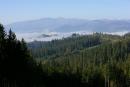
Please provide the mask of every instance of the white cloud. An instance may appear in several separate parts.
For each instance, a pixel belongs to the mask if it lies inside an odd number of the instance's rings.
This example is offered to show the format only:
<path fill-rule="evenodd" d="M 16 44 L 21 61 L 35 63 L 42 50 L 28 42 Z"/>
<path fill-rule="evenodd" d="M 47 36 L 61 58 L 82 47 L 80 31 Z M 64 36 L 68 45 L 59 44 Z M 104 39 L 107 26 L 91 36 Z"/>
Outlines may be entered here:
<path fill-rule="evenodd" d="M 118 32 L 105 32 L 103 33 L 115 35 L 120 35 L 121 36 L 129 32 L 127 31 L 122 31 Z"/>
<path fill-rule="evenodd" d="M 62 39 L 64 37 L 68 37 L 72 35 L 74 33 L 80 34 L 81 35 L 92 34 L 95 32 L 82 31 L 78 31 L 76 32 L 64 33 L 54 32 L 50 32 L 46 33 L 48 32 L 44 33 L 46 32 L 41 32 L 27 33 L 16 33 L 18 39 L 21 40 L 23 38 L 26 40 L 24 41 L 30 42 L 35 40 L 40 41 L 50 41 L 54 39 Z M 119 35 L 123 35 L 127 33 L 129 31 L 123 31 L 121 32 L 102 32 L 105 34 Z M 42 34 L 51 35 L 50 37 L 40 37 Z"/>

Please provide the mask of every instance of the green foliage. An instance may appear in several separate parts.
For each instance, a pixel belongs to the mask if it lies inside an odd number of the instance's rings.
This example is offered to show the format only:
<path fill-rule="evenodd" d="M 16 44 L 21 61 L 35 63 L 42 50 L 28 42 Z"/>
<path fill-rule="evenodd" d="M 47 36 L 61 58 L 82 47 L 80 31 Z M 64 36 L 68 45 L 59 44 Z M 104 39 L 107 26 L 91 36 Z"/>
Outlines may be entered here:
<path fill-rule="evenodd" d="M 22 41 L 17 40 L 15 33 L 10 30 L 9 31 L 8 35 L 5 33 L 4 28 L 1 24 L 0 27 L 0 86 L 3 87 L 31 87 L 37 85 L 37 87 L 40 83 L 37 80 L 41 79 L 39 73 L 42 72 L 42 69 L 39 69 L 35 62 L 30 54 L 30 53 L 27 48 L 26 44 L 23 39 Z"/>
<path fill-rule="evenodd" d="M 65 55 L 72 52 L 77 52 L 78 50 L 82 50 L 82 49 L 98 45 L 101 43 L 100 38 L 98 35 L 94 35 L 82 36 L 76 35 L 78 36 L 71 35 L 73 36 L 68 38 L 64 38 L 61 40 L 53 40 L 50 42 L 33 42 L 28 44 L 29 48 L 34 50 L 31 50 L 34 57 L 37 58 L 37 57 L 40 58 L 44 58 L 42 57 L 47 58 L 49 56 L 57 57 L 63 55 Z"/>
<path fill-rule="evenodd" d="M 130 56 L 129 58 L 130 52 L 130 40 L 128 35 L 121 36 L 98 33 L 94 33 L 93 35 L 79 35 L 73 34 L 72 37 L 66 38 L 61 39 L 63 40 L 56 40 L 49 42 L 33 42 L 28 44 L 31 51 L 36 60 L 42 64 L 43 70 L 51 76 L 55 73 L 71 75 L 77 74 L 76 75 L 80 83 L 84 87 L 129 87 L 130 69 L 130 68 L 127 67 L 130 65 Z M 56 77 L 54 78 L 58 78 L 60 77 Z"/>
<path fill-rule="evenodd" d="M 17 40 L 15 33 L 10 30 L 8 34 L 4 31 L 4 27 L 0 24 L 0 86 L 3 87 L 54 87 L 52 86 L 61 87 L 129 87 L 130 85 L 130 37 L 129 33 L 123 36 L 114 35 L 98 33 L 95 33 L 91 35 L 82 35 L 74 34 L 70 37 L 61 39 L 62 40 L 54 40 L 46 42 L 38 41 L 26 44 L 26 43 L 23 38 L 21 41 Z M 26 45 L 28 45 L 29 49 L 28 51 L 28 49 Z"/>

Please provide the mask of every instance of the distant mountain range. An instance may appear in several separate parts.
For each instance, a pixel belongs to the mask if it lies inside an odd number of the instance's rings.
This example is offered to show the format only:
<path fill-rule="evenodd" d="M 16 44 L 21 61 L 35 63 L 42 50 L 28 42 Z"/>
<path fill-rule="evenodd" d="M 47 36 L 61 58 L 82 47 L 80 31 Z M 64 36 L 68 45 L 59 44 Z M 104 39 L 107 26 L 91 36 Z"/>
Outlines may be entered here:
<path fill-rule="evenodd" d="M 30 41 L 37 40 L 41 40 L 41 37 L 43 41 L 45 39 L 51 40 L 50 38 L 54 37 L 53 39 L 61 37 L 65 37 L 70 35 L 69 33 L 71 33 L 71 34 L 75 32 L 84 33 L 101 32 L 114 33 L 118 34 L 117 31 L 120 34 L 125 33 L 130 31 L 130 20 L 105 20 L 107 19 L 101 20 L 93 20 L 79 19 L 75 19 L 57 18 L 44 18 L 42 19 L 29 21 L 19 22 L 14 23 L 7 25 L 5 25 L 6 29 L 10 29 L 11 28 L 17 34 L 18 38 L 22 38 L 21 37 L 25 38 L 25 40 Z"/>

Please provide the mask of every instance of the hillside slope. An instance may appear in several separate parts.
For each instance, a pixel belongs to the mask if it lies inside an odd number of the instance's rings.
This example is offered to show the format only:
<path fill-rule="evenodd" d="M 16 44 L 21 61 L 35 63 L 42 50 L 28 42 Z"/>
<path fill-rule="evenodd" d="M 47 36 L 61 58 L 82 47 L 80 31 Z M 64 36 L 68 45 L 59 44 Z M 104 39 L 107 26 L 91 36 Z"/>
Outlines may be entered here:
<path fill-rule="evenodd" d="M 78 80 L 79 84 L 83 86 L 80 87 L 108 87 L 110 84 L 110 87 L 129 87 L 129 81 L 128 79 L 130 78 L 129 73 L 130 75 L 130 68 L 129 70 L 130 64 L 130 35 L 129 33 L 123 36 L 105 34 L 97 33 L 96 33 L 92 35 L 79 36 L 75 35 L 61 40 L 56 40 L 49 42 L 33 42 L 28 44 L 29 47 L 33 54 L 34 58 L 36 58 L 37 62 L 39 62 L 43 68 L 43 71 L 47 72 L 50 76 L 49 80 L 52 81 L 56 82 L 58 85 L 57 81 L 61 80 L 61 82 L 65 80 L 65 79 L 60 80 L 62 79 L 61 78 L 65 78 L 61 76 L 64 74 L 68 77 L 65 77 L 67 80 L 67 78 L 72 81 L 74 81 L 74 79 Z M 60 78 L 59 76 L 59 74 L 61 74 Z"/>

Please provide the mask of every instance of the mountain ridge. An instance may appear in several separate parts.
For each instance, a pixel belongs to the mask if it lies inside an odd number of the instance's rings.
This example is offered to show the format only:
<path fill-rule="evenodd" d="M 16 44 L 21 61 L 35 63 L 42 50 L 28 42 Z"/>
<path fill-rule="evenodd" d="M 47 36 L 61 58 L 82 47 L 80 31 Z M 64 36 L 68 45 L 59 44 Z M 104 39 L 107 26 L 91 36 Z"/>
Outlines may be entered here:
<path fill-rule="evenodd" d="M 107 30 L 108 33 L 108 31 L 110 32 L 118 31 L 124 28 L 124 30 L 129 30 L 130 28 L 130 20 L 123 20 L 101 19 L 89 20 L 85 19 L 63 18 L 43 18 L 41 19 L 35 20 L 31 20 L 27 21 L 19 22 L 12 23 L 8 25 L 5 25 L 7 29 L 10 28 L 16 32 L 18 32 L 20 31 L 21 34 L 21 30 L 22 32 L 25 32 L 24 30 L 26 29 L 27 31 L 26 32 L 41 31 L 41 30 L 45 31 L 47 29 L 54 32 L 54 31 L 56 32 L 70 32 L 70 30 L 71 29 L 71 33 L 72 32 L 75 30 L 86 30 L 95 32 L 97 31 L 104 32 L 102 31 L 106 32 L 106 30 L 103 30 L 104 27 L 108 27 L 109 28 L 106 28 L 110 30 Z M 69 30 L 66 28 L 70 28 Z M 66 31 L 64 30 L 62 29 L 66 29 L 66 30 Z M 21 29 L 23 28 L 23 31 Z M 119 28 L 118 29 L 118 30 L 115 29 Z M 28 28 L 30 30 L 27 30 Z M 109 25 L 111 26 L 106 26 Z M 21 26 L 22 28 L 19 27 Z M 101 28 L 100 30 L 98 29 Z M 32 24 L 32 28 L 31 26 Z M 120 27 L 117 27 L 118 26 Z"/>
<path fill-rule="evenodd" d="M 16 31 L 16 35 L 21 39 L 21 38 L 25 38 L 26 41 L 40 40 L 41 40 L 41 35 L 44 34 L 48 35 L 53 32 L 55 32 L 61 34 L 57 37 L 53 37 L 53 35 L 49 38 L 43 37 L 42 40 L 47 39 L 51 40 L 51 38 L 56 39 L 60 37 L 60 38 L 68 36 L 68 33 L 73 33 L 77 32 L 81 33 L 84 32 L 89 33 L 98 32 L 102 32 L 113 33 L 117 34 L 117 32 L 118 32 L 122 33 L 127 32 L 125 33 L 130 32 L 130 20 L 120 20 L 104 19 L 100 19 L 90 20 L 84 19 L 68 18 L 42 18 L 42 19 L 26 21 L 13 23 L 8 25 L 5 25 L 5 27 L 7 30 L 11 28 L 15 33 Z M 34 33 L 38 33 L 36 35 L 36 37 Z M 40 38 L 36 38 L 39 37 L 40 37 Z M 30 39 L 31 37 L 31 40 Z"/>

